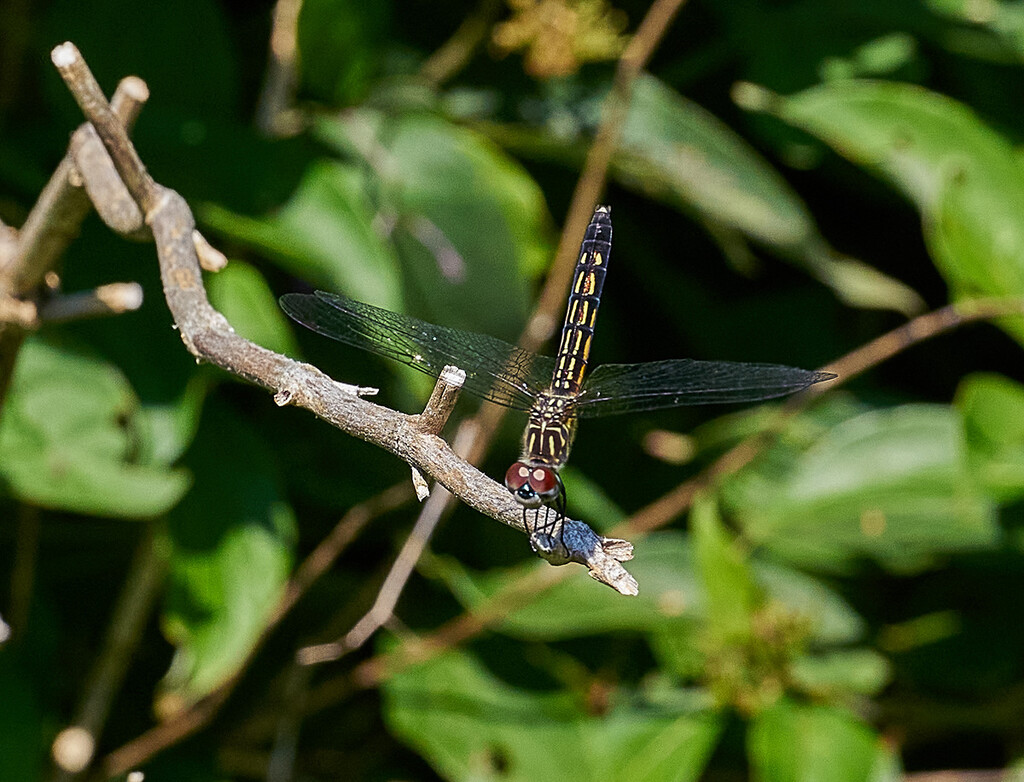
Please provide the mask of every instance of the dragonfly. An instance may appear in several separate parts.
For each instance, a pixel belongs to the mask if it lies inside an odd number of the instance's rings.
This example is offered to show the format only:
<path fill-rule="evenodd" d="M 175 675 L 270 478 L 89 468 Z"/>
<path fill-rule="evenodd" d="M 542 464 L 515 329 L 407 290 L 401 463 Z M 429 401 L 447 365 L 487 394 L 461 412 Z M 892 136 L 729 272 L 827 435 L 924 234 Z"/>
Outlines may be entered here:
<path fill-rule="evenodd" d="M 520 457 L 506 472 L 504 484 L 523 509 L 523 522 L 534 551 L 542 555 L 562 548 L 561 532 L 566 510 L 566 491 L 559 472 L 567 462 L 579 419 L 710 403 L 748 403 L 789 395 L 836 376 L 831 373 L 773 364 L 675 359 L 627 364 L 603 364 L 588 372 L 592 339 L 611 252 L 612 234 L 610 206 L 598 206 L 585 232 L 574 273 L 558 350 L 554 357 L 540 355 L 488 335 L 437 325 L 328 292 L 284 294 L 279 305 L 293 320 L 319 334 L 403 363 L 436 379 L 449 364 L 466 371 L 464 389 L 475 396 L 528 414 Z M 534 511 L 532 527 L 528 522 L 529 511 Z"/>

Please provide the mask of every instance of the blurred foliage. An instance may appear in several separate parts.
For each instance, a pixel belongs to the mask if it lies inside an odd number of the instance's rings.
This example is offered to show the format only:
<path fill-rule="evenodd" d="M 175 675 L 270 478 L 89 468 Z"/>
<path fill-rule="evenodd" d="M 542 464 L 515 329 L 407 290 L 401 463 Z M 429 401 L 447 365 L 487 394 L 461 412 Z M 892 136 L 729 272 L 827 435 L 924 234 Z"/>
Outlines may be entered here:
<path fill-rule="evenodd" d="M 370 603 L 417 509 L 411 505 L 376 519 L 264 644 L 215 726 L 145 763 L 146 779 L 625 779 L 896 780 L 905 770 L 1019 767 L 1024 631 L 1015 600 L 1024 586 L 1024 319 L 1009 317 L 919 343 L 788 421 L 773 444 L 739 471 L 705 487 L 685 520 L 635 541 L 639 597 L 624 599 L 573 567 L 531 602 L 513 602 L 490 631 L 419 664 L 388 672 L 373 693 L 306 700 L 375 650 L 300 675 L 291 666 L 296 648 L 346 632 Z M 436 322 L 516 339 L 546 269 L 620 52 L 648 8 L 641 1 L 527 0 L 473 4 L 305 0 L 298 19 L 297 93 L 287 106 L 297 132 L 284 139 L 260 130 L 254 118 L 265 95 L 272 3 L 0 2 L 0 220 L 20 226 L 81 118 L 47 57 L 53 44 L 74 40 L 106 89 L 136 72 L 153 91 L 134 136 L 149 171 L 189 199 L 205 233 L 232 261 L 207 281 L 211 299 L 242 336 L 318 365 L 342 381 L 381 387 L 380 402 L 416 412 L 430 387 L 421 376 L 291 327 L 275 303 L 280 292 L 326 288 Z M 617 240 L 594 355 L 599 362 L 689 357 L 823 365 L 927 309 L 977 296 L 1024 297 L 1024 168 L 1019 148 L 1024 15 L 1010 0 L 692 1 L 683 8 L 636 87 L 609 173 Z M 0 779 L 43 779 L 53 737 L 72 720 L 98 656 L 137 547 L 152 538 L 167 574 L 98 744 L 101 755 L 206 696 L 241 671 L 295 569 L 348 509 L 409 476 L 407 466 L 189 357 L 171 326 L 151 245 L 124 243 L 91 217 L 63 262 L 65 290 L 136 278 L 147 290 L 143 310 L 116 318 L 45 327 L 24 343 L 0 423 Z M 777 405 L 749 409 L 686 409 L 582 426 L 566 478 L 572 511 L 604 531 L 698 472 L 729 446 L 774 424 Z M 510 599 L 514 584 L 550 567 L 531 556 L 524 537 L 461 507 L 438 533 L 375 651 L 384 653 L 460 614 Z M 485 470 L 499 476 L 518 449 L 518 419 L 503 428 Z M 680 446 L 662 462 L 649 434 Z"/>

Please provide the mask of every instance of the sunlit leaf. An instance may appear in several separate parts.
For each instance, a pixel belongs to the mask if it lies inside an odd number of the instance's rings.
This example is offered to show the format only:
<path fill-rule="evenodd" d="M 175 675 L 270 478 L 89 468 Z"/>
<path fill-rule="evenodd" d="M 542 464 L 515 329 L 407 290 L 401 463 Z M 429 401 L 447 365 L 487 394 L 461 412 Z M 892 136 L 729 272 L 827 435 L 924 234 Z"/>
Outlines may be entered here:
<path fill-rule="evenodd" d="M 537 184 L 520 165 L 482 135 L 423 112 L 390 117 L 371 111 L 352 112 L 337 120 L 321 122 L 316 128 L 323 139 L 344 154 L 357 150 L 373 168 L 381 218 L 389 224 L 389 235 L 401 254 L 406 280 L 406 298 L 425 319 L 513 339 L 522 328 L 527 306 L 526 275 L 536 274 L 550 262 L 549 225 L 544 199 Z"/>
<path fill-rule="evenodd" d="M 291 567 L 295 534 L 295 517 L 281 494 L 271 449 L 253 430 L 222 405 L 210 405 L 200 435 L 188 459 L 197 474 L 197 484 L 171 516 L 167 534 L 171 545 L 169 601 L 163 619 L 164 632 L 177 648 L 171 668 L 163 682 L 159 708 L 163 714 L 173 713 L 203 696 L 234 674 L 253 646 L 278 598 Z"/>
<path fill-rule="evenodd" d="M 719 238 L 742 237 L 767 246 L 800 265 L 854 306 L 893 308 L 907 313 L 921 308 L 921 298 L 907 286 L 860 261 L 843 256 L 827 245 L 805 204 L 782 177 L 756 150 L 724 123 L 653 76 L 642 75 L 634 85 L 629 111 L 612 163 L 612 175 L 620 184 L 645 196 L 698 215 Z M 492 126 L 482 126 L 503 143 L 521 152 L 580 164 L 584 140 L 573 135 L 559 136 L 549 128 L 539 129 Z M 580 127 L 593 130 L 584 119 Z"/>
<path fill-rule="evenodd" d="M 138 427 L 139 401 L 118 369 L 99 359 L 35 339 L 27 341 L 21 350 L 0 427 L 0 476 L 11 494 L 24 501 L 45 507 L 118 518 L 148 518 L 168 511 L 186 493 L 191 479 L 184 470 L 169 468 L 165 464 L 141 462 L 137 457 L 139 438 L 152 433 Z"/>
<path fill-rule="evenodd" d="M 318 288 L 344 292 L 358 299 L 391 309 L 401 309 L 401 289 L 396 259 L 392 248 L 374 229 L 373 208 L 366 192 L 364 176 L 357 168 L 332 161 L 321 161 L 309 168 L 291 199 L 272 217 L 258 219 L 230 212 L 215 205 L 209 205 L 200 211 L 202 218 L 219 232 L 247 245 L 268 253 L 286 269 Z"/>
<path fill-rule="evenodd" d="M 773 113 L 815 135 L 845 157 L 880 174 L 915 203 L 922 214 L 926 238 L 934 260 L 956 295 L 1024 295 L 1024 185 L 1019 162 L 1009 141 L 985 123 L 969 107 L 941 95 L 907 84 L 848 80 L 828 84 L 770 103 Z M 1024 340 L 1024 328 L 1017 318 L 1003 325 L 1020 340 Z"/>
<path fill-rule="evenodd" d="M 453 651 L 390 678 L 385 686 L 385 715 L 391 730 L 422 754 L 441 775 L 450 780 L 491 779 L 516 780 L 558 779 L 577 780 L 639 779 L 684 781 L 698 779 L 721 730 L 721 717 L 687 699 L 646 702 L 638 698 L 619 703 L 603 716 L 586 714 L 577 698 L 569 693 L 531 693 L 502 682 L 466 653 Z"/>
<path fill-rule="evenodd" d="M 845 569 L 858 558 L 870 556 L 889 568 L 900 570 L 925 568 L 939 554 L 989 547 L 999 539 L 993 504 L 970 473 L 961 421 L 954 411 L 937 405 L 910 405 L 856 415 L 824 432 L 814 446 L 796 454 L 778 450 L 759 466 L 747 470 L 725 488 L 739 523 L 751 539 L 792 560 L 817 569 Z"/>
<path fill-rule="evenodd" d="M 754 718 L 748 732 L 748 754 L 756 778 L 765 782 L 865 782 L 878 761 L 878 754 L 882 751 L 881 742 L 868 726 L 843 710 L 826 706 L 802 705 L 784 700 Z"/>
<path fill-rule="evenodd" d="M 956 404 L 963 417 L 972 464 L 985 486 L 1004 502 L 1010 502 L 1024 496 L 1024 386 L 1000 375 L 990 374 L 977 374 L 965 378 L 958 389 Z"/>

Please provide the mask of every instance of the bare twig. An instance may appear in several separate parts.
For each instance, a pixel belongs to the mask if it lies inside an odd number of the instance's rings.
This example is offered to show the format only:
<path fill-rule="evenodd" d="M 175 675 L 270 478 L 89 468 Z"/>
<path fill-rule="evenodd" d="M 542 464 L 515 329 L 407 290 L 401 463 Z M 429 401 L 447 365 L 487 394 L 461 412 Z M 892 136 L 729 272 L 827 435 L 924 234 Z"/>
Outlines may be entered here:
<path fill-rule="evenodd" d="M 0 255 L 0 261 L 6 260 L 0 271 L 0 299 L 26 297 L 39 285 L 47 273 L 53 269 L 69 243 L 75 238 L 90 207 L 89 198 L 79 185 L 80 175 L 76 168 L 73 156 L 70 151 L 60 163 L 29 214 L 18 235 L 17 244 L 13 252 Z M 25 327 L 15 322 L 0 322 L 0 410 L 6 396 L 17 355 L 26 332 Z M 111 103 L 115 115 L 125 128 L 131 127 L 147 97 L 144 83 L 134 77 L 128 77 L 119 84 Z"/>
<path fill-rule="evenodd" d="M 225 255 L 216 248 L 212 246 L 198 230 L 193 230 L 193 240 L 201 267 L 206 271 L 213 272 L 219 272 L 227 266 L 227 259 Z"/>
<path fill-rule="evenodd" d="M 39 310 L 38 320 L 48 322 L 62 322 L 92 317 L 118 314 L 139 309 L 143 300 L 143 288 L 137 283 L 112 283 L 100 286 L 90 291 L 59 295 L 46 301 Z"/>
<path fill-rule="evenodd" d="M 742 468 L 764 449 L 786 421 L 813 398 L 832 389 L 911 346 L 960 326 L 979 320 L 991 320 L 1024 315 L 1024 298 L 993 298 L 962 301 L 920 316 L 828 365 L 825 370 L 842 373 L 840 377 L 826 384 L 817 385 L 788 401 L 773 422 L 732 449 L 698 475 L 635 513 L 616 528 L 612 533 L 637 535 L 666 525 L 689 507 L 697 491 Z M 565 570 L 537 569 L 528 577 L 509 584 L 476 606 L 427 635 L 366 660 L 350 671 L 321 683 L 306 696 L 306 708 L 311 712 L 329 707 L 359 689 L 372 688 L 409 666 L 430 659 L 478 635 L 562 580 L 567 575 Z"/>
<path fill-rule="evenodd" d="M 303 125 L 301 114 L 293 107 L 295 89 L 298 79 L 298 46 L 297 42 L 298 22 L 303 0 L 277 0 L 274 7 L 268 64 L 256 111 L 256 124 L 267 136 L 278 137 L 290 136 L 300 131 Z"/>
<path fill-rule="evenodd" d="M 936 310 L 921 315 L 847 354 L 822 369 L 839 374 L 838 380 L 829 385 L 834 387 L 835 383 L 844 383 L 914 345 L 967 324 L 981 320 L 995 320 L 1007 317 L 1024 315 L 1024 299 L 1016 296 L 968 299 L 950 304 Z M 807 393 L 812 397 L 820 394 L 822 390 L 812 386 Z"/>
<path fill-rule="evenodd" d="M 93 127 L 88 124 L 79 127 L 72 136 L 70 150 L 77 169 L 75 181 L 83 186 L 99 216 L 110 229 L 129 239 L 145 240 L 150 237 L 142 212 L 128 191 L 114 167 L 111 159 Z M 139 95 L 146 86 L 140 81 L 135 80 L 131 83 L 140 85 Z"/>
<path fill-rule="evenodd" d="M 448 492 L 440 488 L 434 490 L 426 502 L 400 552 L 383 583 L 371 608 L 353 627 L 345 636 L 337 641 L 305 647 L 298 651 L 296 658 L 300 665 L 308 665 L 335 660 L 361 646 L 383 625 L 390 619 L 402 591 L 448 504 Z"/>
<path fill-rule="evenodd" d="M 435 87 L 454 77 L 466 66 L 473 54 L 487 38 L 491 27 L 497 18 L 501 5 L 500 0 L 482 0 L 475 10 L 465 18 L 450 38 L 421 65 L 419 76 L 424 82 Z"/>
<path fill-rule="evenodd" d="M 69 779 L 83 770 L 89 763 L 113 701 L 123 681 L 131 657 L 145 628 L 162 583 L 166 561 L 158 549 L 156 525 L 151 523 L 137 550 L 134 562 L 112 616 L 104 646 L 97 660 L 71 726 L 62 730 L 54 741 L 53 755 L 59 769 L 53 778 L 56 782 Z"/>
<path fill-rule="evenodd" d="M 456 404 L 466 377 L 465 371 L 451 365 L 445 366 L 437 381 L 430 397 L 418 419 L 418 425 L 426 433 L 437 435 L 440 434 Z"/>
<path fill-rule="evenodd" d="M 575 187 L 552 269 L 541 293 L 539 304 L 528 326 L 525 339 L 519 344 L 533 351 L 550 337 L 557 325 L 557 319 L 575 262 L 575 251 L 579 236 L 583 235 L 593 210 L 604 188 L 610 163 L 628 112 L 634 82 L 646 65 L 685 0 L 655 0 L 618 61 L 612 87 L 603 104 L 601 122 Z"/>
<path fill-rule="evenodd" d="M 835 372 L 839 377 L 831 381 L 813 386 L 783 403 L 772 421 L 766 423 L 758 433 L 742 441 L 721 456 L 699 475 L 685 482 L 636 513 L 612 533 L 633 535 L 662 527 L 690 507 L 696 493 L 723 477 L 734 473 L 754 459 L 771 442 L 788 420 L 813 399 L 846 383 L 866 370 L 882 363 L 905 349 L 958 327 L 976 321 L 1024 315 L 1024 298 L 984 298 L 954 303 L 917 317 L 823 367 L 825 371 Z"/>
<path fill-rule="evenodd" d="M 526 532 L 520 509 L 506 489 L 457 457 L 440 438 L 419 430 L 416 418 L 361 400 L 350 386 L 339 385 L 317 369 L 272 352 L 237 335 L 223 316 L 210 305 L 204 288 L 192 236 L 194 221 L 186 203 L 177 193 L 157 184 L 149 177 L 118 120 L 112 115 L 94 78 L 75 47 L 69 43 L 55 48 L 52 58 L 80 106 L 95 127 L 132 196 L 143 207 L 157 245 L 165 297 L 184 344 L 193 355 L 274 392 L 276 401 L 304 407 L 346 432 L 388 450 L 424 472 L 479 512 Z M 586 564 L 592 575 L 617 589 L 628 587 L 629 579 L 618 560 L 603 553 L 603 539 L 579 521 L 571 540 L 580 547 L 570 553 L 572 560 Z"/>

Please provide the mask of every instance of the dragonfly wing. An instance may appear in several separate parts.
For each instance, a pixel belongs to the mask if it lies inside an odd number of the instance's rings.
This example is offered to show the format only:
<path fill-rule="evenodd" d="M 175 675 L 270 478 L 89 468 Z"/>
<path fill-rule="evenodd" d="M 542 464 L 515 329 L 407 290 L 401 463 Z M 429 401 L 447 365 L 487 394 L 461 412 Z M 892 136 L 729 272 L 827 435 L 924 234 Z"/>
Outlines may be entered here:
<path fill-rule="evenodd" d="M 836 377 L 832 373 L 811 371 L 780 365 L 679 359 L 635 364 L 608 364 L 597 367 L 586 382 L 576 408 L 580 417 L 593 417 L 698 404 L 760 401 L 800 391 L 815 383 Z"/>
<path fill-rule="evenodd" d="M 437 325 L 357 301 L 341 295 L 318 291 L 313 294 L 286 294 L 280 298 L 280 306 L 291 318 L 314 331 L 336 340 L 398 361 L 436 378 L 447 364 L 455 365 L 466 372 L 465 390 L 500 405 L 526 411 L 532 403 L 537 390 L 546 387 L 553 371 L 554 359 L 540 356 L 490 336 Z"/>

